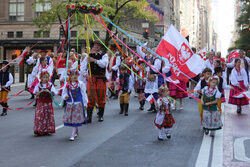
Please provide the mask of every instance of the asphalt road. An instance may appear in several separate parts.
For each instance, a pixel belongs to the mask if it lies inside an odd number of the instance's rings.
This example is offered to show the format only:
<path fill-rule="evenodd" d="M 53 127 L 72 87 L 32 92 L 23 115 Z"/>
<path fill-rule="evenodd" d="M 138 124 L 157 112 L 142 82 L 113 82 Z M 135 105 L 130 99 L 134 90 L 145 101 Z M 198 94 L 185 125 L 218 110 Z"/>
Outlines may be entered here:
<path fill-rule="evenodd" d="M 97 122 L 97 116 L 94 117 L 93 122 L 80 128 L 79 137 L 74 142 L 70 142 L 71 128 L 62 126 L 63 109 L 55 106 L 56 133 L 50 136 L 36 137 L 33 133 L 34 107 L 32 105 L 22 110 L 13 111 L 9 111 L 7 117 L 0 117 L 0 166 L 3 167 L 82 167 L 140 167 L 160 167 L 164 166 L 179 167 L 191 167 L 195 166 L 196 161 L 204 134 L 200 131 L 200 120 L 195 100 L 187 99 L 184 100 L 184 109 L 173 113 L 176 123 L 173 128 L 172 139 L 164 141 L 157 141 L 157 131 L 154 126 L 153 122 L 155 114 L 144 112 L 138 110 L 139 105 L 135 97 L 131 97 L 130 103 L 129 116 L 127 117 L 119 115 L 119 104 L 118 100 L 112 100 L 107 104 L 103 123 Z M 9 101 L 10 108 L 16 108 L 21 107 L 29 103 L 29 94 L 25 92 Z M 12 88 L 10 95 L 11 96 L 24 88 L 21 86 Z M 146 109 L 150 106 L 147 104 Z M 59 97 L 55 100 L 59 101 Z"/>

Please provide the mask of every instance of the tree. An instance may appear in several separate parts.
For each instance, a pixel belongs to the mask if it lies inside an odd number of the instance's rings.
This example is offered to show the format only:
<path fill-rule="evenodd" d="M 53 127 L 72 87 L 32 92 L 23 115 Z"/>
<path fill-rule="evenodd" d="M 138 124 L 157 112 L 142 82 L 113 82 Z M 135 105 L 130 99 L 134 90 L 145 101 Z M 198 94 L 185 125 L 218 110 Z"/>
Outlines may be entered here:
<path fill-rule="evenodd" d="M 136 18 L 145 19 L 150 22 L 157 21 L 157 16 L 146 10 L 147 3 L 146 0 L 89 0 L 88 3 L 91 4 L 95 4 L 99 3 L 103 8 L 102 14 L 115 24 L 124 28 L 127 27 L 121 23 L 127 20 Z M 41 31 L 46 30 L 50 30 L 53 25 L 58 22 L 61 24 L 68 19 L 68 15 L 66 5 L 69 1 L 57 0 L 36 0 L 33 4 L 33 8 L 35 9 L 37 3 L 44 5 L 45 1 L 50 1 L 52 5 L 50 10 L 46 11 L 40 16 L 34 19 L 33 24 L 38 27 Z M 84 24 L 83 20 L 84 16 L 78 13 L 76 21 L 76 17 L 71 17 L 71 25 L 70 29 L 83 26 Z M 105 44 L 107 45 L 111 39 L 110 35 L 106 30 Z M 90 21 L 93 26 L 100 26 L 93 17 L 90 17 Z M 109 23 L 105 23 L 112 32 L 114 29 L 113 25 Z M 72 2 L 84 2 L 84 0 L 72 0 Z M 63 24 L 62 29 L 66 36 L 65 30 L 65 26 Z M 81 31 L 85 31 L 83 27 Z M 116 32 L 117 34 L 117 29 Z"/>
<path fill-rule="evenodd" d="M 244 50 L 247 54 L 247 56 L 250 56 L 249 54 L 250 44 L 250 10 L 250 4 L 248 0 L 243 0 L 241 1 L 242 5 L 241 13 L 238 19 L 236 20 L 238 25 L 240 27 L 239 34 L 239 38 L 235 41 L 234 45 L 235 44 L 234 48 L 240 49 Z"/>

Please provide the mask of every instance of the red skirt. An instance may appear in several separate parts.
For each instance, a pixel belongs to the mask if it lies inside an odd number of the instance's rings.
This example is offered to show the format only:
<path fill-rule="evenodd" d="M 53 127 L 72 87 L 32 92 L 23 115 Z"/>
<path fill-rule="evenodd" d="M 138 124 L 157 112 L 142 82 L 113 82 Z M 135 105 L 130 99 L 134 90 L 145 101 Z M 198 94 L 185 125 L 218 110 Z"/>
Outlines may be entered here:
<path fill-rule="evenodd" d="M 245 90 L 246 89 L 244 85 L 244 81 L 239 81 L 239 82 L 241 89 L 239 87 L 235 86 L 232 85 L 232 89 L 230 89 L 229 101 L 227 102 L 230 104 L 243 106 L 241 105 L 247 105 L 249 104 L 249 100 L 248 102 L 247 98 L 243 97 L 244 98 L 234 98 L 233 96 Z"/>
<path fill-rule="evenodd" d="M 174 84 L 170 82 L 169 85 L 169 92 L 170 96 L 177 99 L 179 98 L 183 98 L 188 97 L 188 95 L 185 91 L 188 91 L 187 90 L 187 86 L 186 82 L 182 81 L 181 80 L 179 84 L 178 85 L 177 83 L 178 87 Z M 183 89 L 178 88 L 180 87 Z M 186 90 L 184 91 L 182 90 Z"/>
<path fill-rule="evenodd" d="M 54 112 L 52 102 L 46 103 L 44 103 L 38 100 L 37 106 L 35 110 L 34 130 L 34 132 L 35 134 L 44 135 L 51 133 L 55 133 L 55 127 Z"/>
<path fill-rule="evenodd" d="M 160 125 L 158 124 L 154 121 L 155 126 L 160 129 L 163 128 L 170 128 L 174 125 L 172 124 L 175 124 L 175 121 L 172 115 L 173 114 L 165 114 L 165 116 L 162 124 Z"/>

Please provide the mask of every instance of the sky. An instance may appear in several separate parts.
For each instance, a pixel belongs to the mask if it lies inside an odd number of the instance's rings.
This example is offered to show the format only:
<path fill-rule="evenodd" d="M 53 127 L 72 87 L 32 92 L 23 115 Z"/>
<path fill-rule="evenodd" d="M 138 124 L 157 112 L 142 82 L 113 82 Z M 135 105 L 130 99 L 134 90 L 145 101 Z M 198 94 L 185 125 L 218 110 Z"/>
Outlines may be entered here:
<path fill-rule="evenodd" d="M 214 27 L 215 31 L 218 35 L 218 37 L 221 43 L 221 48 L 222 56 L 225 57 L 227 53 L 227 50 L 230 46 L 233 33 L 232 35 L 232 33 L 234 29 L 234 19 L 235 21 L 234 14 L 235 0 L 211 0 L 212 2 L 212 18 L 214 22 Z"/>

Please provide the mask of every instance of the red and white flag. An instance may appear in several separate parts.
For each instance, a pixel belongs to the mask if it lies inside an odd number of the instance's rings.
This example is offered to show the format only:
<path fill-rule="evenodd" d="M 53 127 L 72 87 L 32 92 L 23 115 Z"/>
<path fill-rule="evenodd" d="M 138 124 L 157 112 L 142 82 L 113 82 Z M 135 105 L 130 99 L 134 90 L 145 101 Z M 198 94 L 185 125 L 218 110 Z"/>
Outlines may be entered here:
<path fill-rule="evenodd" d="M 243 98 L 244 97 L 248 99 L 249 102 L 250 100 L 250 92 L 248 91 L 244 91 L 242 92 L 241 92 L 233 96 L 235 98 Z"/>
<path fill-rule="evenodd" d="M 238 50 L 234 50 L 230 52 L 228 58 L 228 62 L 230 63 L 235 59 L 239 57 L 240 57 L 239 52 L 241 50 L 236 49 Z"/>
<path fill-rule="evenodd" d="M 174 75 L 180 80 L 187 82 L 189 79 L 194 77 L 201 73 L 204 65 L 203 62 L 204 62 L 202 58 L 197 54 L 193 54 L 188 42 L 176 29 L 173 25 L 171 25 L 164 36 L 163 37 L 157 48 L 156 53 L 162 57 L 167 58 L 170 63 L 176 68 L 171 67 L 170 69 L 173 75 Z"/>
<path fill-rule="evenodd" d="M 206 46 L 204 49 L 199 51 L 198 53 L 205 62 L 206 60 L 206 52 L 207 54 Z"/>
<path fill-rule="evenodd" d="M 147 101 L 151 104 L 153 104 L 155 100 L 152 94 L 150 96 L 149 95 L 147 99 L 146 97 L 146 101 Z"/>
<path fill-rule="evenodd" d="M 16 61 L 19 66 L 23 65 L 24 59 L 27 54 L 28 54 L 29 50 L 30 49 L 26 47 L 21 54 L 16 60 Z"/>
<path fill-rule="evenodd" d="M 179 84 L 180 82 L 176 76 L 174 75 L 169 76 L 171 77 L 167 77 L 169 82 L 176 84 Z"/>

